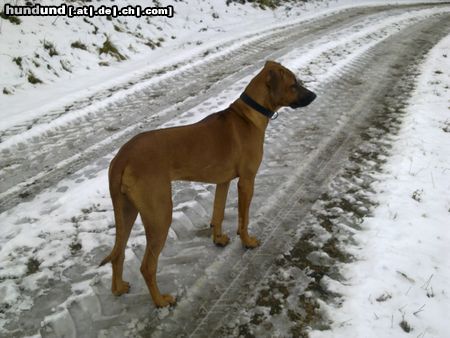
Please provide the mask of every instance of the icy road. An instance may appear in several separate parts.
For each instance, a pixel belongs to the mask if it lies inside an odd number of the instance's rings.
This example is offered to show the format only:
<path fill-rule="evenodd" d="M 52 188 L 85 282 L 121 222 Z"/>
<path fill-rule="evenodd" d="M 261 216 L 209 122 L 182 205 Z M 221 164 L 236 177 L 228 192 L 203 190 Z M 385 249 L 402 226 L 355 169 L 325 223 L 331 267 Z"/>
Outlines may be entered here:
<path fill-rule="evenodd" d="M 386 154 L 389 137 L 396 132 L 424 55 L 442 38 L 450 33 L 450 4 L 364 7 L 348 9 L 250 36 L 235 44 L 229 43 L 201 58 L 174 65 L 147 75 L 145 81 L 122 98 L 102 105 L 107 95 L 103 93 L 42 116 L 36 120 L 1 131 L 0 160 L 0 335 L 16 337 L 35 335 L 61 337 L 191 336 L 195 337 L 282 334 L 302 337 L 309 328 L 327 328 L 327 318 L 320 313 L 320 302 L 336 301 L 322 281 L 341 278 L 333 262 L 343 262 L 353 259 L 342 249 L 372 206 L 369 172 L 380 170 Z M 209 223 L 215 186 L 179 182 L 173 183 L 174 221 L 160 261 L 158 276 L 161 291 L 176 294 L 178 302 L 174 308 L 159 310 L 154 308 L 139 269 L 145 245 L 144 229 L 139 221 L 135 225 L 127 248 L 124 278 L 131 282 L 131 293 L 117 298 L 110 293 L 111 271 L 109 266 L 98 268 L 98 263 L 112 248 L 115 233 L 112 208 L 107 187 L 107 167 L 117 148 L 133 135 L 143 130 L 190 123 L 225 107 L 234 100 L 267 59 L 275 59 L 295 72 L 319 97 L 306 109 L 280 111 L 278 119 L 271 121 L 267 131 L 264 159 L 256 181 L 251 217 L 250 231 L 263 241 L 261 247 L 251 251 L 243 249 L 237 237 L 225 248 L 214 247 Z M 229 194 L 223 230 L 230 235 L 236 234 L 237 196 L 235 186 Z M 332 220 L 337 218 L 343 226 L 334 228 Z"/>

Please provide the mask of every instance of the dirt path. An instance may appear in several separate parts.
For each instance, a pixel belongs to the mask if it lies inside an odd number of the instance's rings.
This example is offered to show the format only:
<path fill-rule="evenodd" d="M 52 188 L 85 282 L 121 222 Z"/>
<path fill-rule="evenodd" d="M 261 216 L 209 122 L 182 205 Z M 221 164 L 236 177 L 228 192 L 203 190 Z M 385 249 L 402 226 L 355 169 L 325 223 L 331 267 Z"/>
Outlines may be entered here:
<path fill-rule="evenodd" d="M 16 160 L 15 170 L 3 166 L 2 177 L 8 172 L 18 189 L 8 179 L 1 200 L 2 211 L 52 185 L 70 172 L 91 164 L 85 171 L 86 177 L 107 167 L 105 157 L 127 138 L 141 128 L 149 129 L 168 121 L 177 114 L 177 108 L 187 110 L 216 95 L 222 101 L 223 89 L 229 87 L 238 92 L 248 76 L 258 69 L 267 57 L 288 60 L 300 58 L 307 48 L 320 45 L 320 40 L 351 36 L 348 42 L 328 47 L 320 51 L 301 76 L 308 79 L 308 72 L 336 66 L 335 75 L 325 81 L 310 81 L 319 95 L 314 105 L 303 111 L 287 113 L 271 123 L 268 133 L 263 165 L 257 179 L 252 211 L 251 231 L 262 240 L 262 246 L 254 251 L 244 250 L 236 239 L 225 249 L 213 247 L 208 226 L 214 187 L 175 183 L 174 190 L 175 219 L 171 236 L 161 257 L 158 278 L 164 292 L 177 292 L 178 304 L 173 309 L 155 310 L 139 272 L 145 236 L 141 228 L 135 227 L 127 254 L 125 277 L 133 283 L 130 294 L 115 299 L 110 292 L 110 270 L 94 268 L 111 247 L 104 244 L 89 250 L 82 249 L 71 257 L 69 264 L 49 267 L 55 277 L 40 281 L 41 294 L 22 293 L 33 301 L 29 309 L 0 308 L 7 321 L 4 329 L 8 335 L 21 336 L 38 332 L 45 337 L 76 336 L 80 337 L 169 336 L 235 336 L 240 333 L 249 336 L 276 326 L 277 317 L 288 318 L 287 325 L 299 335 L 304 333 L 306 326 L 327 323 L 315 309 L 316 299 L 327 297 L 325 288 L 316 287 L 328 278 L 337 278 L 330 262 L 319 259 L 324 252 L 333 260 L 347 259 L 336 247 L 351 238 L 350 234 L 330 227 L 333 218 L 325 212 L 339 205 L 344 210 L 345 202 L 335 200 L 330 191 L 337 187 L 351 187 L 342 195 L 359 196 L 367 203 L 359 210 L 349 210 L 355 214 L 369 211 L 370 203 L 364 192 L 368 187 L 360 170 L 377 170 L 383 157 L 372 156 L 372 143 L 382 145 L 399 121 L 402 108 L 411 90 L 416 68 L 427 51 L 441 38 L 450 32 L 450 14 L 426 15 L 397 27 L 399 32 L 383 39 L 383 28 L 364 36 L 357 35 L 358 25 L 375 24 L 387 16 L 394 18 L 405 11 L 422 7 L 378 8 L 351 10 L 309 23 L 301 28 L 290 27 L 245 48 L 201 66 L 186 69 L 181 87 L 178 75 L 134 94 L 116 106 L 81 117 L 54 131 L 54 139 L 50 143 L 48 133 L 37 137 L 31 144 L 13 146 L 1 161 Z M 104 204 L 93 206 L 71 220 L 78 237 L 95 231 L 112 245 L 114 232 L 111 224 L 100 226 L 100 220 L 112 213 L 106 195 Z M 230 235 L 235 232 L 237 198 L 235 188 L 230 191 L 224 228 Z M 141 118 L 152 94 L 152 105 L 157 112 L 175 104 L 164 116 Z M 74 151 L 71 146 L 79 137 L 91 146 L 72 158 Z M 367 44 L 368 48 L 358 55 L 351 55 L 351 46 Z M 309 226 L 312 219 L 321 219 L 323 232 Z M 28 186 L 19 183 L 23 178 L 32 180 L 40 174 L 38 182 Z M 283 271 L 295 271 L 295 278 L 282 281 Z M 60 163 L 50 173 L 41 170 L 49 163 Z M 179 88 L 172 96 L 162 95 L 164 88 Z M 120 131 L 110 131 L 126 122 L 128 128 Z M 294 312 L 300 307 L 313 310 L 301 314 Z M 44 234 L 44 239 L 54 242 L 55 236 Z M 356 221 L 347 216 L 349 228 Z M 368 143 L 364 149 L 358 150 L 363 141 Z M 29 145 L 37 154 L 27 153 Z M 196 96 L 184 101 L 190 92 Z M 251 311 L 258 306 L 262 314 Z M 37 250 L 47 249 L 45 242 Z M 125 109 L 128 113 L 116 120 Z M 24 163 L 29 156 L 29 169 Z M 74 181 L 83 175 L 77 172 Z"/>

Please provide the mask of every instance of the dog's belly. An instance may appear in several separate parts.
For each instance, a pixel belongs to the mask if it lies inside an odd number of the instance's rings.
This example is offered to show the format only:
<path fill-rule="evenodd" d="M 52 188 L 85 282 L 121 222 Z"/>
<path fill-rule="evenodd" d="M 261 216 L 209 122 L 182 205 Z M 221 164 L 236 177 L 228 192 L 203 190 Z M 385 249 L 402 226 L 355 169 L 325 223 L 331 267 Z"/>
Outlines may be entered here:
<path fill-rule="evenodd" d="M 172 180 L 191 181 L 216 184 L 226 182 L 237 177 L 238 176 L 235 169 L 230 166 L 226 165 L 207 165 L 207 166 L 191 168 L 183 168 L 178 170 L 174 170 L 171 176 Z"/>

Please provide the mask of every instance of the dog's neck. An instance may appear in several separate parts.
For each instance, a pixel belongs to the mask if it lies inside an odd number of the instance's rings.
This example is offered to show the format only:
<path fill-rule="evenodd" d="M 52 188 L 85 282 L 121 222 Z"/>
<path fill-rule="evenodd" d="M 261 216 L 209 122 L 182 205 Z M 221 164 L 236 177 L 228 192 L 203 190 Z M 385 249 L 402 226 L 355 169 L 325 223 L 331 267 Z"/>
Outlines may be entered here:
<path fill-rule="evenodd" d="M 274 103 L 269 92 L 265 79 L 268 76 L 264 68 L 256 77 L 252 79 L 244 91 L 244 93 L 250 100 L 241 97 L 234 102 L 230 107 L 235 109 L 238 113 L 251 122 L 260 130 L 265 131 L 272 115 L 281 107 Z"/>
<path fill-rule="evenodd" d="M 272 111 L 259 104 L 244 92 L 244 93 L 241 94 L 240 99 L 249 106 L 255 110 L 259 112 L 270 119 L 275 115 L 275 112 Z"/>
<path fill-rule="evenodd" d="M 270 119 L 245 103 L 241 98 L 233 102 L 230 106 L 230 108 L 246 120 L 253 124 L 256 128 L 264 133 L 266 129 Z"/>

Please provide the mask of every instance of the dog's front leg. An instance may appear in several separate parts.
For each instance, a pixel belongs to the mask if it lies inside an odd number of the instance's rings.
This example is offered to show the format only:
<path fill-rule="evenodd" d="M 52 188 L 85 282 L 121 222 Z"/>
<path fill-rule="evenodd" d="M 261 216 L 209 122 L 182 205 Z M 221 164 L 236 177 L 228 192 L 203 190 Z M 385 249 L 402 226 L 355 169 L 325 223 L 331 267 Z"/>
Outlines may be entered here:
<path fill-rule="evenodd" d="M 256 238 L 249 236 L 248 231 L 249 213 L 249 209 L 251 201 L 253 195 L 254 181 L 254 177 L 250 178 L 246 178 L 240 177 L 238 183 L 238 212 L 239 224 L 238 233 L 244 246 L 247 248 L 254 248 L 259 246 L 260 242 Z"/>
<path fill-rule="evenodd" d="M 213 213 L 211 223 L 212 228 L 213 226 L 213 240 L 216 245 L 221 246 L 226 246 L 229 242 L 228 236 L 222 233 L 222 224 L 224 217 L 224 212 L 228 190 L 229 188 L 230 180 L 228 182 L 217 184 L 216 188 Z"/>

